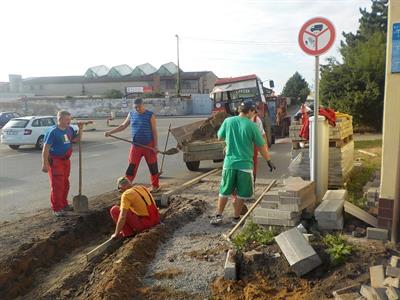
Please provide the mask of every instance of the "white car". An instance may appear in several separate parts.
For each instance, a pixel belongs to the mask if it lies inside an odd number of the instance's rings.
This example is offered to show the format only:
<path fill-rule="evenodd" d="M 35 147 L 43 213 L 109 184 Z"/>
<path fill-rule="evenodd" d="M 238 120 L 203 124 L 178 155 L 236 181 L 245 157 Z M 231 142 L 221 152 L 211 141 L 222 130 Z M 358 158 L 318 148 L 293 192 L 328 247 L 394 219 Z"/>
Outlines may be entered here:
<path fill-rule="evenodd" d="M 43 149 L 44 138 L 45 134 L 49 128 L 57 124 L 57 118 L 54 116 L 29 116 L 27 117 L 21 117 L 12 119 L 2 128 L 1 137 L 1 143 L 7 145 L 12 149 L 16 150 L 22 145 L 34 145 L 38 149 Z M 76 133 L 78 133 L 79 129 L 77 125 L 70 124 L 71 126 Z"/>

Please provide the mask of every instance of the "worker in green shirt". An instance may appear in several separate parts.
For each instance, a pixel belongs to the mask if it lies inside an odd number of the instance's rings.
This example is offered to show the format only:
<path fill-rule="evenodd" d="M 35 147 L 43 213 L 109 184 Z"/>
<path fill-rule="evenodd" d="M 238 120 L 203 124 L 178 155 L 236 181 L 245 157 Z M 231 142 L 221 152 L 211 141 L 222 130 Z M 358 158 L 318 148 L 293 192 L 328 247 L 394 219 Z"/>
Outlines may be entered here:
<path fill-rule="evenodd" d="M 218 139 L 226 141 L 226 153 L 224 161 L 218 201 L 217 212 L 210 222 L 213 225 L 218 225 L 222 223 L 222 214 L 226 205 L 229 196 L 236 192 L 238 200 L 234 202 L 234 215 L 232 223 L 237 223 L 240 219 L 240 214 L 245 200 L 253 197 L 253 166 L 254 144 L 265 160 L 266 160 L 271 172 L 276 168 L 270 159 L 266 144 L 256 124 L 250 120 L 256 115 L 256 107 L 253 101 L 250 99 L 242 102 L 238 107 L 239 115 L 225 119 L 218 132 Z"/>

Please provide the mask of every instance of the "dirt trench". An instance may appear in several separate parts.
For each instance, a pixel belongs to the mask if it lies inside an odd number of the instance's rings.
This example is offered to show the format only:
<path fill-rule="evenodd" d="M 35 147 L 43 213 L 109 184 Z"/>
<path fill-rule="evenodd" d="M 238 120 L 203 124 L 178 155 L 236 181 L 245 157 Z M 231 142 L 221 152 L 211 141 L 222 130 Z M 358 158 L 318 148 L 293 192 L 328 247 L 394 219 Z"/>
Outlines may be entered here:
<path fill-rule="evenodd" d="M 30 235 L 29 230 L 18 234 L 25 237 L 22 244 L 15 241 L 7 240 L 8 244 L 12 245 L 13 251 L 4 255 L 0 263 L 0 299 L 63 299 L 142 299 L 138 290 L 141 286 L 141 274 L 145 273 L 146 266 L 154 257 L 159 245 L 169 238 L 177 227 L 194 219 L 204 211 L 205 203 L 197 200 L 180 199 L 172 203 L 170 207 L 161 212 L 163 224 L 149 230 L 129 239 L 122 240 L 107 253 L 90 262 L 86 262 L 86 253 L 105 240 L 109 238 L 114 229 L 114 225 L 107 211 L 112 203 L 105 205 L 104 201 L 89 213 L 83 216 L 71 214 L 63 221 L 55 222 L 49 220 L 48 225 L 54 230 L 49 233 L 44 234 L 40 231 L 34 231 Z"/>

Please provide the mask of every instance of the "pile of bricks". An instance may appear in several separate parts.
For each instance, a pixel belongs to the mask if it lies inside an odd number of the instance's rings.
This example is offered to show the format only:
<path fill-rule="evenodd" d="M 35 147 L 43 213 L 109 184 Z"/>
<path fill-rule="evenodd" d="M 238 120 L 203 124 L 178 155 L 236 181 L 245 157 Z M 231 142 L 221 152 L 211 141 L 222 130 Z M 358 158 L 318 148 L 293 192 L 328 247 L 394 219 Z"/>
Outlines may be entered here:
<path fill-rule="evenodd" d="M 352 117 L 346 114 L 336 113 L 336 127 L 329 126 L 329 152 L 328 175 L 328 188 L 335 188 L 342 187 L 349 177 L 354 165 L 354 145 L 353 136 Z M 307 141 L 298 136 L 299 131 L 302 126 L 298 123 L 295 122 L 290 128 L 290 136 L 292 140 L 292 162 L 289 168 L 290 176 L 299 176 L 306 180 L 310 180 L 310 167 L 309 148 L 305 146 Z"/>
<path fill-rule="evenodd" d="M 380 171 L 376 171 L 373 176 L 372 180 L 368 182 L 367 183 L 363 188 L 364 196 L 366 200 L 366 206 L 369 207 L 378 207 L 379 202 L 380 182 Z"/>
<path fill-rule="evenodd" d="M 370 285 L 353 286 L 333 292 L 335 300 L 354 299 L 370 299 L 383 300 L 390 299 L 388 300 L 400 299 L 400 257 L 392 256 L 390 260 L 389 264 L 386 268 L 386 275 L 384 271 L 385 269 L 383 265 L 379 265 L 370 267 Z M 358 287 L 359 291 L 356 291 Z"/>
<path fill-rule="evenodd" d="M 343 230 L 344 220 L 343 214 L 344 204 L 348 197 L 348 194 L 346 190 L 328 190 L 325 194 L 320 205 L 316 208 L 315 213 L 315 217 L 317 221 L 319 229 L 324 230 Z"/>
<path fill-rule="evenodd" d="M 315 188 L 314 182 L 310 181 L 305 181 L 299 177 L 290 177 L 284 181 L 283 185 L 275 187 L 266 194 L 258 207 L 253 211 L 253 221 L 258 224 L 267 225 L 296 226 L 300 221 L 303 210 L 306 210 L 311 213 L 314 211 L 316 203 Z"/>
<path fill-rule="evenodd" d="M 328 187 L 333 188 L 342 186 L 348 179 L 353 168 L 354 152 L 354 141 L 351 141 L 339 148 L 335 147 L 329 147 L 328 177 Z M 291 154 L 292 158 L 292 162 L 289 168 L 290 176 L 298 176 L 308 180 L 310 177 L 310 167 L 309 148 L 302 148 L 300 149 L 293 149 Z"/>

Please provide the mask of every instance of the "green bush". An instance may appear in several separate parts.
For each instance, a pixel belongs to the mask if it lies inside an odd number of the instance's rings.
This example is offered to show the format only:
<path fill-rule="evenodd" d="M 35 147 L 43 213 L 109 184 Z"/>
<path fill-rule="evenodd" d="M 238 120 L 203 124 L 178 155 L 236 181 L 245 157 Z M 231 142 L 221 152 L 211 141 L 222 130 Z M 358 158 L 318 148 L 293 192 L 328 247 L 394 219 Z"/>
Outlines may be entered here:
<path fill-rule="evenodd" d="M 253 243 L 260 245 L 267 245 L 273 243 L 276 232 L 272 229 L 265 229 L 256 224 L 250 220 L 239 234 L 234 237 L 232 241 L 235 247 L 239 250 L 243 250 L 248 246 Z"/>
<path fill-rule="evenodd" d="M 323 237 L 322 241 L 323 243 L 326 247 L 325 251 L 329 254 L 330 258 L 330 261 L 332 266 L 337 266 L 343 264 L 346 260 L 349 255 L 353 252 L 353 247 L 347 243 L 347 242 L 341 235 L 337 235 L 327 234 L 327 235 Z"/>

